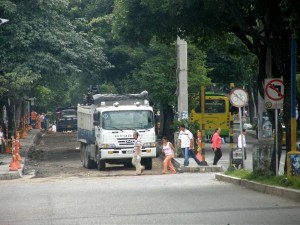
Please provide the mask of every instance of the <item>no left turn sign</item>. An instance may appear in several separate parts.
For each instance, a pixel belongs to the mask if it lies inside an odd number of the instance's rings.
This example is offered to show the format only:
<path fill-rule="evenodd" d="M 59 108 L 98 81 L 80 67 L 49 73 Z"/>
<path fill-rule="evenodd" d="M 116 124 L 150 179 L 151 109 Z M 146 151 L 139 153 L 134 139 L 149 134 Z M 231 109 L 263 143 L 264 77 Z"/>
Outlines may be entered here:
<path fill-rule="evenodd" d="M 284 91 L 284 87 L 282 79 L 281 79 L 267 78 L 269 79 L 265 79 L 265 105 L 267 109 L 280 109 L 283 107 Z"/>

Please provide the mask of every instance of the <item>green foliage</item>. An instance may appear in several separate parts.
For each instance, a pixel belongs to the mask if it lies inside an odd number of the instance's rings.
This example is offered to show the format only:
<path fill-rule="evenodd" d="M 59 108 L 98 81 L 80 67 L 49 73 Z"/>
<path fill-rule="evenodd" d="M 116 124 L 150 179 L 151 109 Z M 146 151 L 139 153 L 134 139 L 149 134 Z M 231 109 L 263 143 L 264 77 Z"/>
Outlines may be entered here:
<path fill-rule="evenodd" d="M 39 1 L 29 0 L 27 1 L 5 1 L 0 3 L 0 14 L 11 20 L 5 26 L 1 26 L 0 33 L 0 63 L 1 71 L 4 75 L 14 73 L 14 79 L 19 79 L 26 78 L 30 84 L 30 92 L 25 83 L 20 90 L 24 92 L 19 96 L 24 97 L 29 95 L 36 98 L 37 105 L 44 106 L 54 104 L 57 106 L 74 101 L 80 101 L 74 99 L 75 95 L 72 95 L 73 99 L 71 100 L 68 93 L 73 86 L 69 84 L 69 80 L 84 82 L 88 80 L 92 83 L 98 80 L 103 70 L 110 67 L 102 50 L 103 40 L 98 36 L 89 37 L 82 29 L 86 26 L 85 22 L 68 16 L 68 6 L 69 1 L 59 0 Z M 39 96 L 43 96 L 41 86 L 47 88 L 51 97 L 40 99 Z M 28 73 L 34 74 L 34 78 L 28 79 Z M 10 89 L 9 85 L 5 86 L 1 85 L 3 89 Z M 53 99 L 46 103 L 46 99 Z M 11 82 L 3 81 L 3 84 Z M 77 24 L 76 28 L 73 24 Z M 52 101 L 56 99 L 60 101 Z"/>
<path fill-rule="evenodd" d="M 115 86 L 113 84 L 105 83 L 106 84 L 102 84 L 100 87 L 101 93 L 106 94 L 117 94 L 117 90 Z"/>
<path fill-rule="evenodd" d="M 261 183 L 271 185 L 287 187 L 296 189 L 300 189 L 300 181 L 299 177 L 292 177 L 288 178 L 287 176 L 281 175 L 282 176 L 262 175 L 256 174 L 249 170 L 240 169 L 238 170 L 229 170 L 225 171 L 225 175 L 232 176 Z"/>
<path fill-rule="evenodd" d="M 192 122 L 188 120 L 184 119 L 185 120 L 174 120 L 172 126 L 170 128 L 172 133 L 179 132 L 180 126 L 182 124 L 184 124 L 188 130 L 190 130 L 194 137 L 194 139 L 197 139 L 197 133 L 199 129 L 200 131 L 200 125 L 196 122 Z"/>

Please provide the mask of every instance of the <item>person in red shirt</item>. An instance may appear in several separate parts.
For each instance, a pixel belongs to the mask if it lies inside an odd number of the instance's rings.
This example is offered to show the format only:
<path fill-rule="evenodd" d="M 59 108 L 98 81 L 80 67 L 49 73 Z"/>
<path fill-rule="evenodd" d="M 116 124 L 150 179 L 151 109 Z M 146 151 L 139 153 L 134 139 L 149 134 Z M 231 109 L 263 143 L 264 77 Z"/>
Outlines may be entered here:
<path fill-rule="evenodd" d="M 222 142 L 222 139 L 220 135 L 221 129 L 222 128 L 218 128 L 214 131 L 216 132 L 213 134 L 211 142 L 212 142 L 211 146 L 214 152 L 214 158 L 213 165 L 217 165 L 218 162 L 222 156 L 221 146 Z"/>

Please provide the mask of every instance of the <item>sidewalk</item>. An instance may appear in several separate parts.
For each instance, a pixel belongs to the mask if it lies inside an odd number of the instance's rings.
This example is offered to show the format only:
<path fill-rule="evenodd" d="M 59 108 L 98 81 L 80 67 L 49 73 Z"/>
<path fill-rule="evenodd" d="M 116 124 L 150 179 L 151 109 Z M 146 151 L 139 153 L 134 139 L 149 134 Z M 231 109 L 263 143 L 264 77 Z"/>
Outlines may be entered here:
<path fill-rule="evenodd" d="M 36 129 L 32 129 L 34 130 L 27 131 L 27 135 L 26 138 L 20 140 L 21 147 L 20 154 L 22 158 L 21 164 L 21 168 L 17 171 L 10 171 L 10 169 L 9 165 L 12 159 L 12 155 L 10 154 L 0 154 L 0 180 L 8 180 L 20 178 L 22 177 L 22 172 L 24 167 L 27 154 L 30 148 L 37 142 L 41 135 L 41 134 L 40 130 Z"/>

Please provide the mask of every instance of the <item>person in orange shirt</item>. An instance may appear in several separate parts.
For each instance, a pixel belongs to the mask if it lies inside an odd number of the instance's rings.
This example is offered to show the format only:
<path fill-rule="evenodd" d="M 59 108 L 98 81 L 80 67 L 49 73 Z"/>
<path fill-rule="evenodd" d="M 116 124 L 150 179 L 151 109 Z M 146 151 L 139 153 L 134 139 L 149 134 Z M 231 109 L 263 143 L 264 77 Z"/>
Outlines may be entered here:
<path fill-rule="evenodd" d="M 32 108 L 31 115 L 31 124 L 33 129 L 35 129 L 36 126 L 37 112 L 35 112 Z"/>
<path fill-rule="evenodd" d="M 220 135 L 221 129 L 222 128 L 217 128 L 215 131 L 215 132 L 212 137 L 211 142 L 212 142 L 211 146 L 213 151 L 214 151 L 214 158 L 213 165 L 217 165 L 218 162 L 222 156 L 221 146 L 222 142 L 222 139 Z"/>

